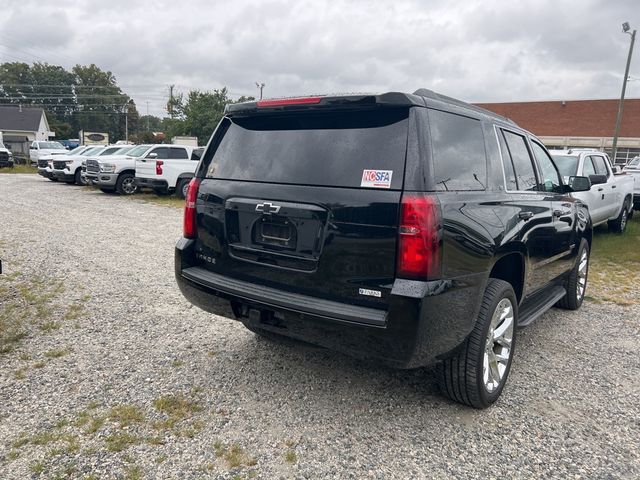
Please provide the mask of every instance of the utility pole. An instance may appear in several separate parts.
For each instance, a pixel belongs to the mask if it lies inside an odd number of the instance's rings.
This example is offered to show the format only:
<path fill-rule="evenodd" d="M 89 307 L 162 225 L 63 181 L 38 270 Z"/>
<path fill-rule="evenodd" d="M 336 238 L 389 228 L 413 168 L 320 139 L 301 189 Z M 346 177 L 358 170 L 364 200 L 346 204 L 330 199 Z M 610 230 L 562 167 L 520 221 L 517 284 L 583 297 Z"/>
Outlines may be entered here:
<path fill-rule="evenodd" d="M 613 152 L 613 163 L 617 164 L 617 144 L 620 131 L 623 112 L 627 81 L 628 81 L 630 65 L 633 52 L 634 43 L 637 30 L 634 29 L 632 33 L 629 33 L 630 27 L 629 22 L 625 22 L 622 24 L 623 32 L 631 35 L 631 41 L 628 54 L 624 76 L 622 90 L 618 110 L 612 148 Z"/>
<path fill-rule="evenodd" d="M 259 99 L 262 100 L 263 96 L 263 90 L 265 86 L 265 83 L 261 83 L 255 82 L 256 87 L 259 89 L 260 93 Z"/>

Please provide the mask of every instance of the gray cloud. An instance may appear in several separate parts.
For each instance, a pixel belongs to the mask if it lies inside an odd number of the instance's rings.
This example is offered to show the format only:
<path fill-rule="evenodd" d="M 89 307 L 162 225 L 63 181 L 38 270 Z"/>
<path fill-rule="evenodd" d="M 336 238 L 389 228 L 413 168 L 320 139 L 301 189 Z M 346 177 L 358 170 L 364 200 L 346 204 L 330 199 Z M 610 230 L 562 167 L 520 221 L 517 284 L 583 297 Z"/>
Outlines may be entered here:
<path fill-rule="evenodd" d="M 169 84 L 176 84 L 180 90 L 228 87 L 234 95 L 255 94 L 254 81 L 265 81 L 267 96 L 356 91 L 414 90 L 423 86 L 469 101 L 512 101 L 550 99 L 614 98 L 619 95 L 629 39 L 619 28 L 623 20 L 640 27 L 637 1 L 575 0 L 525 0 L 517 3 L 492 0 L 456 2 L 408 0 L 404 1 L 349 1 L 271 0 L 263 2 L 194 0 L 189 2 L 116 0 L 102 3 L 77 0 L 0 1 L 0 10 L 6 13 L 0 21 L 0 61 L 45 59 L 68 67 L 76 63 L 94 63 L 113 72 L 127 93 L 133 95 L 143 113 L 148 100 L 152 113 L 161 113 Z M 630 82 L 627 95 L 640 98 L 640 81 Z M 640 79 L 640 61 L 633 61 L 632 76 Z"/>

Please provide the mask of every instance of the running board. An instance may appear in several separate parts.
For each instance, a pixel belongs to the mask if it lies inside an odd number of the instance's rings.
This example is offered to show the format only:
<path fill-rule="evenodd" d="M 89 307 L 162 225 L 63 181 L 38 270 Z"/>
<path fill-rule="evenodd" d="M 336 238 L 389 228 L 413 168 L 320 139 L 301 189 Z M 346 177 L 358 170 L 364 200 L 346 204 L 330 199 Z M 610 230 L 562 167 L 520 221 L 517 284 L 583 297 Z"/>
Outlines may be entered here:
<path fill-rule="evenodd" d="M 519 313 L 518 327 L 524 327 L 530 324 L 553 306 L 567 294 L 566 289 L 562 286 L 555 286 L 536 294 L 531 298 L 526 301 Z"/>

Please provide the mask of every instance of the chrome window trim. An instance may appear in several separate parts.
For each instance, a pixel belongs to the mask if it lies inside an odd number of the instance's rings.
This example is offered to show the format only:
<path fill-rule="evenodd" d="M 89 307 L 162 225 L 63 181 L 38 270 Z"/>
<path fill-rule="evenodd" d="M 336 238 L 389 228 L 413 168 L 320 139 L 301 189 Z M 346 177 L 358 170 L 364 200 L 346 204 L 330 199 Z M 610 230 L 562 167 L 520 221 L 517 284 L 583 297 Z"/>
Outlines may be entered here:
<path fill-rule="evenodd" d="M 535 194 L 544 194 L 546 195 L 551 192 L 544 192 L 537 190 L 532 191 L 528 190 L 523 191 L 519 190 L 509 190 L 507 187 L 506 178 L 506 174 L 504 166 L 504 157 L 501 146 L 498 129 L 507 131 L 522 137 L 525 139 L 525 144 L 528 150 L 536 178 L 536 181 L 539 181 L 539 177 L 540 175 L 537 168 L 537 164 L 532 157 L 531 147 L 528 143 L 528 135 L 523 135 L 523 133 L 504 127 L 493 124 L 495 136 L 497 143 L 501 161 L 500 161 L 503 179 L 503 184 L 505 193 L 511 193 L 526 194 L 530 195 Z M 515 172 L 515 165 L 514 167 L 514 174 Z"/>

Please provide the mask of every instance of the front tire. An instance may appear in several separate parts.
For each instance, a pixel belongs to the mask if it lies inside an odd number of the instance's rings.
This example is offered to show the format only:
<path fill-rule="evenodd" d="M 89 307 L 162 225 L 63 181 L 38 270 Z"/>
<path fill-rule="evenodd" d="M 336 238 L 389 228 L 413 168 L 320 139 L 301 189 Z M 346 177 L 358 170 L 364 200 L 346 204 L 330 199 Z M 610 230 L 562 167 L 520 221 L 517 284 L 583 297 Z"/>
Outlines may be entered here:
<path fill-rule="evenodd" d="M 82 176 L 82 172 L 81 168 L 78 168 L 75 173 L 75 184 L 81 186 L 85 186 L 87 185 L 87 181 Z"/>
<path fill-rule="evenodd" d="M 512 286 L 506 281 L 490 278 L 485 291 L 474 329 L 456 353 L 438 365 L 438 379 L 442 393 L 454 401 L 479 409 L 488 407 L 498 399 L 506 383 L 511 365 L 515 348 L 517 317 L 517 300 Z"/>
<path fill-rule="evenodd" d="M 566 281 L 565 286 L 567 293 L 555 306 L 570 310 L 577 310 L 582 304 L 586 292 L 588 275 L 589 261 L 589 245 L 586 239 L 582 239 L 581 241 L 576 264 L 570 273 Z"/>
<path fill-rule="evenodd" d="M 137 193 L 138 187 L 135 181 L 135 176 L 130 173 L 124 173 L 120 174 L 116 183 L 116 190 L 119 194 L 124 195 L 131 195 Z"/>

